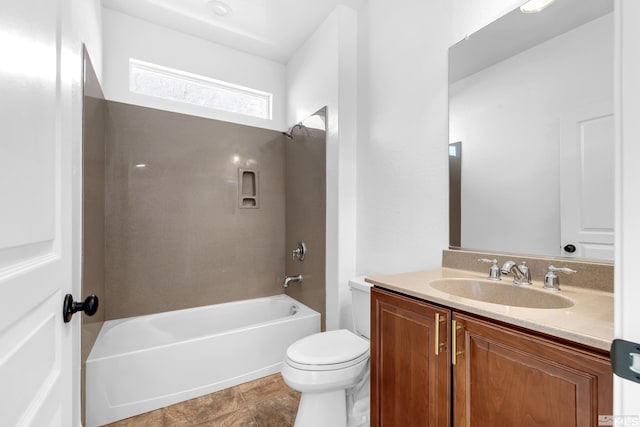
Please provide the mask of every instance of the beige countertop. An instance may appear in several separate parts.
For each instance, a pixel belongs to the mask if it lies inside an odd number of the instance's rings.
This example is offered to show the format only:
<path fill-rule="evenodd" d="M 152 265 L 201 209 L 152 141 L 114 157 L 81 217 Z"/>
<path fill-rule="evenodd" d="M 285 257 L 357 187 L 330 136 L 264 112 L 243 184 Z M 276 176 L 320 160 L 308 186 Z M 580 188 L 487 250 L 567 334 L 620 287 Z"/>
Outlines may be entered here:
<path fill-rule="evenodd" d="M 486 279 L 486 274 L 447 268 L 436 269 L 383 276 L 367 277 L 367 281 L 377 286 L 455 309 L 497 320 L 599 349 L 608 351 L 614 336 L 614 328 L 613 293 L 570 286 L 564 286 L 561 282 L 559 294 L 572 300 L 574 305 L 568 308 L 550 309 L 516 307 L 479 301 L 449 294 L 430 287 L 429 282 L 437 279 L 450 278 Z M 533 288 L 542 292 L 550 292 L 542 289 L 542 282 L 533 281 Z M 500 283 L 506 286 L 517 286 L 511 284 L 511 277 L 504 277 Z"/>

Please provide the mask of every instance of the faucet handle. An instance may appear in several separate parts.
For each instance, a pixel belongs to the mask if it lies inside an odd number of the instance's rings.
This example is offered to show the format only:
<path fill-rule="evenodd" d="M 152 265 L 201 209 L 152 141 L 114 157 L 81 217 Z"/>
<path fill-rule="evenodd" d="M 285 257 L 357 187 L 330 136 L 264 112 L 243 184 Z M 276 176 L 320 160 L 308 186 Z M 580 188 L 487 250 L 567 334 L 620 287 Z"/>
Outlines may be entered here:
<path fill-rule="evenodd" d="M 567 267 L 556 267 L 550 264 L 548 268 L 549 272 L 574 273 L 575 273 L 578 271 Z"/>
<path fill-rule="evenodd" d="M 556 272 L 563 273 L 576 273 L 577 271 L 567 267 L 563 267 L 559 268 L 549 264 L 548 271 L 544 278 L 543 288 L 549 290 L 556 291 L 560 290 L 559 283 L 559 278 Z"/>
<path fill-rule="evenodd" d="M 307 252 L 307 248 L 305 243 L 303 242 L 298 242 L 296 248 L 292 250 L 292 256 L 293 260 L 297 260 L 302 261 L 304 260 Z"/>
<path fill-rule="evenodd" d="M 479 262 L 488 263 L 492 264 L 489 269 L 489 274 L 488 279 L 491 280 L 497 280 L 495 281 L 501 280 L 501 275 L 500 270 L 497 264 L 497 259 L 493 259 L 481 258 L 477 260 Z"/>

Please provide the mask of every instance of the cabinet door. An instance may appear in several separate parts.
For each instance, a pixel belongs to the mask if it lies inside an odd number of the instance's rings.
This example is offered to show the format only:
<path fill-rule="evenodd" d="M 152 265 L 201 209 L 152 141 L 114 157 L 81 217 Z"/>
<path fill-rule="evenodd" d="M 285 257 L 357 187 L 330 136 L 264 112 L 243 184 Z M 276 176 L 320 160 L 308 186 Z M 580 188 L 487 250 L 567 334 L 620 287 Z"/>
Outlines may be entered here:
<path fill-rule="evenodd" d="M 371 297 L 372 310 L 371 365 L 371 426 L 399 426 L 403 427 L 422 426 L 448 426 L 450 422 L 450 382 L 451 359 L 449 353 L 449 333 L 450 311 L 411 298 L 374 288 Z"/>
<path fill-rule="evenodd" d="M 455 313 L 454 322 L 455 343 L 452 350 L 457 354 L 454 367 L 454 412 L 455 426 L 504 426 L 577 427 L 598 426 L 598 415 L 612 415 L 612 374 L 608 358 L 598 354 L 576 349 L 519 331 Z"/>

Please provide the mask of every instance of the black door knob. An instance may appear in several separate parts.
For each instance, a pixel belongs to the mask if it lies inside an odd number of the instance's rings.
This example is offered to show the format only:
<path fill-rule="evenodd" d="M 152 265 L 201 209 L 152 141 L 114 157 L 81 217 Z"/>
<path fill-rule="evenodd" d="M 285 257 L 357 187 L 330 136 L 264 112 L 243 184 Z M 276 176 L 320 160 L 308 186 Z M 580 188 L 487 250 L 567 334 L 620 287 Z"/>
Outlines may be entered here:
<path fill-rule="evenodd" d="M 576 246 L 575 246 L 572 244 L 568 244 L 563 247 L 564 251 L 568 253 L 574 253 L 576 250 Z"/>
<path fill-rule="evenodd" d="M 83 311 L 87 316 L 92 316 L 96 313 L 98 309 L 99 303 L 98 297 L 94 294 L 89 295 L 83 302 L 78 302 L 74 301 L 71 294 L 66 294 L 63 305 L 63 318 L 65 323 L 68 323 L 71 319 L 74 313 L 79 311 Z"/>

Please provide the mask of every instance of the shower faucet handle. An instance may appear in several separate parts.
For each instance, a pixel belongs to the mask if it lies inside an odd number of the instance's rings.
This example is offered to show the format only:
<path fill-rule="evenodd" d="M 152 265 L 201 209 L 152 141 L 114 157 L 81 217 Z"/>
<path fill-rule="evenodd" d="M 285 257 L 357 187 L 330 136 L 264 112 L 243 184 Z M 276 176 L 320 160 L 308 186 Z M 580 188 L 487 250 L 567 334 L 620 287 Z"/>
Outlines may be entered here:
<path fill-rule="evenodd" d="M 303 242 L 298 242 L 297 246 L 296 248 L 292 250 L 292 257 L 294 260 L 296 259 L 300 261 L 303 261 L 306 255 L 307 249 L 306 244 Z"/>

